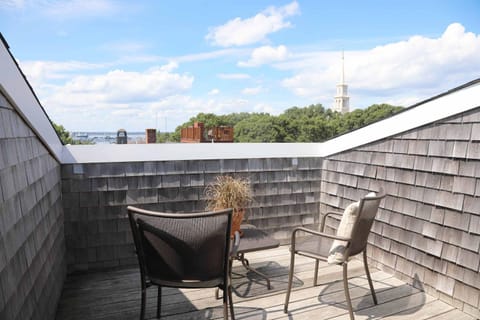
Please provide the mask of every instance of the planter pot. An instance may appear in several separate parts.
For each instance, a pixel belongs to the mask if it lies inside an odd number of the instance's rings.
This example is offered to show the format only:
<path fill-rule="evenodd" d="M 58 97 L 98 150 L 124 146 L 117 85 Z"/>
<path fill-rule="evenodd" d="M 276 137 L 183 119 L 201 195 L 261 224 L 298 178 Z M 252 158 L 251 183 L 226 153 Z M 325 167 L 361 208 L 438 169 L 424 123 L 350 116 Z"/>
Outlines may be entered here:
<path fill-rule="evenodd" d="M 236 231 L 239 231 L 241 237 L 242 235 L 243 237 L 243 233 L 240 229 L 240 226 L 244 218 L 245 213 L 245 209 L 234 209 L 232 218 L 231 237 L 233 238 Z"/>

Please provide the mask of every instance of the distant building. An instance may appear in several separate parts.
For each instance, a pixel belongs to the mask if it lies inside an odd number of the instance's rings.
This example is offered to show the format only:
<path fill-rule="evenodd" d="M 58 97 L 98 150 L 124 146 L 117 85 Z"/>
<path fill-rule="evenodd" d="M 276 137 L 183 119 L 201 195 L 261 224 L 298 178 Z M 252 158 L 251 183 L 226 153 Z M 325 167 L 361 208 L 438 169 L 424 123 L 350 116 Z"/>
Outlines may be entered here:
<path fill-rule="evenodd" d="M 193 126 L 188 127 L 181 130 L 181 143 L 193 143 L 216 142 L 233 142 L 233 127 L 223 126 L 214 127 L 209 129 L 208 132 L 205 131 L 204 124 L 200 122 L 195 122 Z"/>
<path fill-rule="evenodd" d="M 346 113 L 350 111 L 349 104 L 348 87 L 346 83 L 345 85 L 344 68 L 344 55 L 342 51 L 342 67 L 341 80 L 339 84 L 337 84 L 336 89 L 336 94 L 334 99 L 334 103 L 333 110 L 342 113 Z"/>
<path fill-rule="evenodd" d="M 128 142 L 127 131 L 124 129 L 120 129 L 117 131 L 117 135 L 116 142 L 118 144 L 127 144 Z"/>

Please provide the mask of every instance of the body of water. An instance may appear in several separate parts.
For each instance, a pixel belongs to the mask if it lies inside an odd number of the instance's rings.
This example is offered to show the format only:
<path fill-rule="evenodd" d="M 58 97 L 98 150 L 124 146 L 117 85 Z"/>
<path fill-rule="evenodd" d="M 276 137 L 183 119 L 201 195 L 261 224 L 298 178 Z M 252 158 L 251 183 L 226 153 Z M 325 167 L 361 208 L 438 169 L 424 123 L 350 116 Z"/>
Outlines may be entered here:
<path fill-rule="evenodd" d="M 109 144 L 116 143 L 117 137 L 117 132 L 72 132 L 71 134 L 73 139 L 79 141 L 90 142 L 96 144 Z M 131 144 L 140 143 L 145 143 L 145 132 L 127 132 L 128 143 L 133 143 Z"/>

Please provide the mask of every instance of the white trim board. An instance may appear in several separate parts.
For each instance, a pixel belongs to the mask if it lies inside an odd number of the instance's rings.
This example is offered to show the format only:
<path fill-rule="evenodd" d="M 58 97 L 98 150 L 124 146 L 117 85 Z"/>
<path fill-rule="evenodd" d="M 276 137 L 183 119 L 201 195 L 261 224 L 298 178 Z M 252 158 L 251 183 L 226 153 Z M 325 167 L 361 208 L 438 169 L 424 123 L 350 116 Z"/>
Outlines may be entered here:
<path fill-rule="evenodd" d="M 62 163 L 90 163 L 113 162 L 154 161 L 179 160 L 224 159 L 276 158 L 320 157 L 320 143 L 175 143 L 173 144 L 127 144 L 121 145 L 111 144 L 89 145 L 69 145 L 65 147 L 62 157 Z"/>
<path fill-rule="evenodd" d="M 51 124 L 23 76 L 9 52 L 9 51 L 0 40 L 0 89 L 10 102 L 18 113 L 20 114 L 37 136 L 47 147 L 56 159 L 61 161 L 61 157 L 63 146 Z"/>

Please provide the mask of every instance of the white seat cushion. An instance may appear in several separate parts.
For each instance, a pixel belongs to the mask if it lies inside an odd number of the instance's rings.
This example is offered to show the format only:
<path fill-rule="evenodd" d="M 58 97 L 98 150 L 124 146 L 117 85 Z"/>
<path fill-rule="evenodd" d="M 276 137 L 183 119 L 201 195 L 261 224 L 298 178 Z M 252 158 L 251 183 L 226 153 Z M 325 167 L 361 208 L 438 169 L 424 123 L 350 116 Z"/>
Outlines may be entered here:
<path fill-rule="evenodd" d="M 346 207 L 343 214 L 336 234 L 338 236 L 350 238 L 355 223 L 358 216 L 359 202 L 355 202 Z M 334 240 L 330 249 L 329 254 L 327 261 L 331 264 L 340 264 L 344 262 L 346 258 L 345 254 L 347 242 L 340 240 Z M 377 193 L 371 192 L 365 196 L 367 197 L 375 197 Z"/>
<path fill-rule="evenodd" d="M 359 202 L 354 202 L 345 209 L 340 222 L 336 235 L 343 237 L 350 237 L 354 225 L 358 214 Z M 334 240 L 330 249 L 329 254 L 327 261 L 331 264 L 339 264 L 345 262 L 345 253 L 347 242 L 340 240 Z"/>

